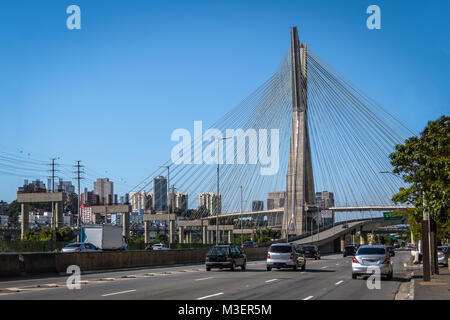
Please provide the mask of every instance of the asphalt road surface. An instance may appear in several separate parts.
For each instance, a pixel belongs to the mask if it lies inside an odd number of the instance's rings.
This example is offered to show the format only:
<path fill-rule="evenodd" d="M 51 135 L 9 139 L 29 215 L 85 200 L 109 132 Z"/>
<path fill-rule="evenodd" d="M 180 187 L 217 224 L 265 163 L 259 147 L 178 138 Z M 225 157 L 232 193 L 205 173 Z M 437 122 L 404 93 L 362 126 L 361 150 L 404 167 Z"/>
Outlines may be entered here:
<path fill-rule="evenodd" d="M 68 275 L 60 276 L 49 276 L 30 278 L 4 279 L 0 280 L 0 300 L 9 299 L 61 299 L 65 300 L 96 299 L 120 299 L 191 300 L 221 299 L 252 300 L 291 300 L 342 299 L 361 300 L 382 299 L 393 300 L 402 282 L 406 280 L 409 271 L 405 269 L 404 265 L 410 253 L 399 251 L 392 259 L 394 270 L 394 277 L 391 281 L 381 278 L 381 289 L 369 289 L 367 285 L 367 277 L 360 277 L 354 281 L 351 277 L 351 257 L 343 258 L 341 254 L 325 255 L 321 260 L 307 259 L 306 271 L 278 270 L 266 271 L 265 261 L 248 262 L 246 271 L 234 271 L 214 269 L 210 273 L 206 271 L 204 265 L 190 265 L 171 267 L 163 267 L 89 273 L 81 275 L 81 289 L 68 289 L 66 282 Z"/>

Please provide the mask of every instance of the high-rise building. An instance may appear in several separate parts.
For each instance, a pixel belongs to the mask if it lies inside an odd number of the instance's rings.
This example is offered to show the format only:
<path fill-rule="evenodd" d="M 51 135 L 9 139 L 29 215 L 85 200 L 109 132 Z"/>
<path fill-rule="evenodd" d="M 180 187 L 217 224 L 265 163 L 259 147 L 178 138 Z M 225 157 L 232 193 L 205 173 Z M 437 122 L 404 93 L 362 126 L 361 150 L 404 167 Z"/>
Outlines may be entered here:
<path fill-rule="evenodd" d="M 188 193 L 181 193 L 177 192 L 176 194 L 175 203 L 175 208 L 182 210 L 187 210 L 188 208 Z"/>
<path fill-rule="evenodd" d="M 146 192 L 142 190 L 143 191 L 136 192 L 132 192 L 129 194 L 130 198 L 130 203 L 132 207 L 132 211 L 134 212 L 138 212 L 141 210 L 148 210 L 152 208 L 153 202 L 153 193 L 149 192 Z"/>
<path fill-rule="evenodd" d="M 253 200 L 255 201 L 252 201 L 252 211 L 263 211 L 264 209 L 264 201 L 257 200 Z"/>
<path fill-rule="evenodd" d="M 285 202 L 286 194 L 283 190 L 282 192 L 270 192 L 268 193 L 267 202 L 267 209 L 269 210 L 281 208 L 284 208 Z"/>
<path fill-rule="evenodd" d="M 113 183 L 107 178 L 98 178 L 94 183 L 94 192 L 99 198 L 99 204 L 112 204 L 113 202 L 113 194 L 114 196 Z"/>
<path fill-rule="evenodd" d="M 0 201 L 0 215 L 3 215 L 6 210 L 8 207 L 8 203 L 3 201 L 4 200 Z"/>
<path fill-rule="evenodd" d="M 164 176 L 159 176 L 153 179 L 153 205 L 155 210 L 158 211 L 167 211 L 167 191 L 168 193 L 167 184 L 167 180 Z"/>
<path fill-rule="evenodd" d="M 55 191 L 61 192 L 62 191 L 68 193 L 75 193 L 75 188 L 72 184 L 72 182 L 68 181 L 64 181 L 61 179 L 59 179 L 59 183 L 57 187 L 56 189 L 55 187 Z"/>
<path fill-rule="evenodd" d="M 321 208 L 329 208 L 334 206 L 334 195 L 332 192 L 324 191 L 322 192 L 316 192 L 315 197 L 316 201 L 316 205 L 317 205 Z"/>
<path fill-rule="evenodd" d="M 81 204 L 97 205 L 99 202 L 99 197 L 93 192 L 95 191 L 88 191 L 86 187 L 81 195 Z"/>
<path fill-rule="evenodd" d="M 198 196 L 198 207 L 205 207 L 207 211 L 208 211 L 210 215 L 214 215 L 217 213 L 221 213 L 221 194 L 218 194 L 213 192 L 210 192 L 206 193 L 199 193 Z"/>

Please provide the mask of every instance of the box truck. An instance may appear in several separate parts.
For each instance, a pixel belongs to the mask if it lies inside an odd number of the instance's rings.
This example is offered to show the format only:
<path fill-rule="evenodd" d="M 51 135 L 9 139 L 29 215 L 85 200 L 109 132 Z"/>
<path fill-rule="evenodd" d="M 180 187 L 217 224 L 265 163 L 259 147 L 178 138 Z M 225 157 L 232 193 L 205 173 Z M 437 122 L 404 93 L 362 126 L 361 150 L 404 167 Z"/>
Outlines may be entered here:
<path fill-rule="evenodd" d="M 122 228 L 120 227 L 109 224 L 104 224 L 102 225 L 89 225 L 83 226 L 85 236 L 84 238 L 84 242 L 91 243 L 104 251 L 113 250 L 127 250 L 127 245 L 122 234 Z"/>

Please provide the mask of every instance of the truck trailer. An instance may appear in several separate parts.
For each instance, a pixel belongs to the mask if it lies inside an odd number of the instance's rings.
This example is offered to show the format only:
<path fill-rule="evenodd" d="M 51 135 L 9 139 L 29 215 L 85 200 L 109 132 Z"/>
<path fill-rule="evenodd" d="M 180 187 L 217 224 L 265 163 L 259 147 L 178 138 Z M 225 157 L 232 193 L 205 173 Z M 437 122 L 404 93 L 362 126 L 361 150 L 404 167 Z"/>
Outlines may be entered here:
<path fill-rule="evenodd" d="M 104 251 L 113 250 L 127 250 L 127 245 L 122 234 L 122 228 L 120 227 L 109 224 L 103 224 L 101 225 L 89 225 L 83 226 L 85 237 L 84 242 L 91 243 Z"/>

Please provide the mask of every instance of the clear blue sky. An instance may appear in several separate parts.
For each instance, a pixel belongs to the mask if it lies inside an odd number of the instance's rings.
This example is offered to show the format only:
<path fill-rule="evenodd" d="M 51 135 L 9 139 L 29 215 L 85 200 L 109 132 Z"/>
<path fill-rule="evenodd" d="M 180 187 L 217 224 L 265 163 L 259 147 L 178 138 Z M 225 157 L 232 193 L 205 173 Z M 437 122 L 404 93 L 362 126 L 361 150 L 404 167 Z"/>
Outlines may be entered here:
<path fill-rule="evenodd" d="M 186 128 L 192 131 L 193 120 L 201 120 L 208 126 L 242 100 L 274 72 L 289 46 L 291 25 L 298 26 L 301 40 L 333 66 L 416 132 L 422 131 L 428 121 L 450 112 L 450 24 L 448 20 L 450 2 L 446 0 L 436 1 L 371 1 L 231 0 L 224 1 L 204 0 L 158 1 L 116 0 L 112 1 L 44 0 L 37 1 L 1 0 L 0 5 L 0 151 L 46 161 L 53 157 L 60 157 L 59 162 L 69 165 L 80 158 L 87 167 L 124 184 L 116 183 L 116 193 L 123 194 L 171 157 L 170 151 L 174 144 L 169 138 L 175 128 Z M 0 173 L 0 200 L 12 201 L 24 178 Z M 82 30 L 66 29 L 66 9 L 71 3 L 81 6 Z M 366 28 L 366 8 L 373 3 L 381 7 L 381 30 L 371 31 Z M 87 181 L 86 186 L 92 189 L 92 183 Z M 64 179 L 70 176 L 67 168 Z"/>

